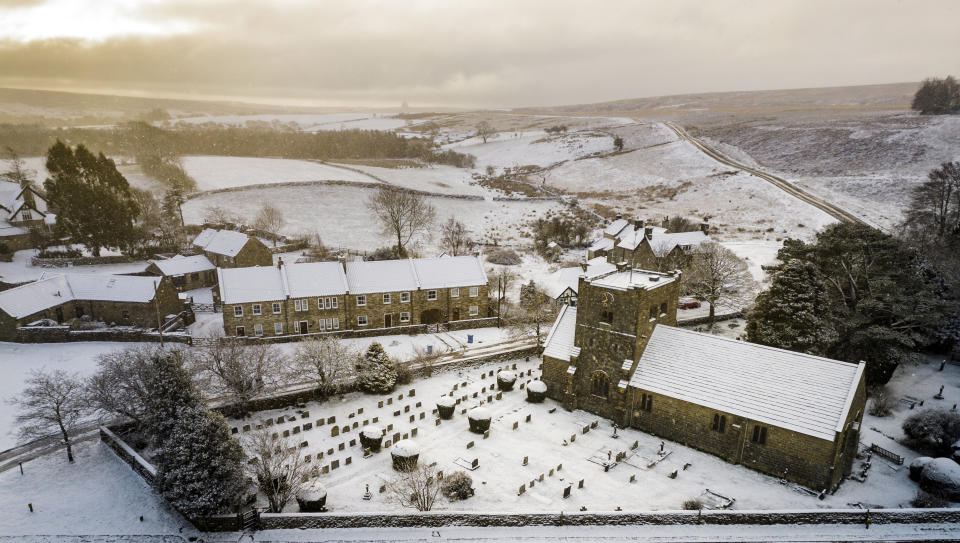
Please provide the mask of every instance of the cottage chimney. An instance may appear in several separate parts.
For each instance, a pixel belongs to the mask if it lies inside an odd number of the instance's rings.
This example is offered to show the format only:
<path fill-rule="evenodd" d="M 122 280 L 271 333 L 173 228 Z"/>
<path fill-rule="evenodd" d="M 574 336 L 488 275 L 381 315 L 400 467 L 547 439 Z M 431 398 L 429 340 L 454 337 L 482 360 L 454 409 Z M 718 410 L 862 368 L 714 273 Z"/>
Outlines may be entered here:
<path fill-rule="evenodd" d="M 700 224 L 700 229 L 704 234 L 708 234 L 709 228 L 709 224 L 705 222 L 704 222 Z"/>
<path fill-rule="evenodd" d="M 588 264 L 585 258 L 580 262 L 580 266 L 583 273 L 586 273 L 588 269 Z"/>
<path fill-rule="evenodd" d="M 663 220 L 662 221 L 661 226 L 666 229 L 670 228 L 669 227 L 669 216 L 665 216 Z"/>
<path fill-rule="evenodd" d="M 342 255 L 338 255 L 338 260 L 340 264 L 344 271 L 345 273 L 346 271 L 346 261 L 345 256 L 341 254 Z"/>
<path fill-rule="evenodd" d="M 648 226 L 644 228 L 644 233 L 645 237 L 647 240 L 651 240 L 653 235 L 653 227 L 649 226 Z"/>
<path fill-rule="evenodd" d="M 636 220 L 636 225 L 638 229 L 645 228 L 645 220 L 639 218 L 637 219 Z"/>
<path fill-rule="evenodd" d="M 618 220 L 622 219 L 622 215 L 621 213 L 617 213 L 616 215 L 616 219 Z"/>

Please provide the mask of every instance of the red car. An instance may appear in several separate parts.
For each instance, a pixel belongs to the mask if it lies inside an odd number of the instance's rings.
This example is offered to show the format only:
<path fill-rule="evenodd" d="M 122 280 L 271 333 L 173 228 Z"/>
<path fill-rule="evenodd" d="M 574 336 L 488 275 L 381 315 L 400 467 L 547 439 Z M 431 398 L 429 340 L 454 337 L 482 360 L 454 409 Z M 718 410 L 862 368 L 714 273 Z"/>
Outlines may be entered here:
<path fill-rule="evenodd" d="M 700 302 L 692 298 L 681 298 L 677 305 L 678 309 L 694 309 L 700 307 Z"/>

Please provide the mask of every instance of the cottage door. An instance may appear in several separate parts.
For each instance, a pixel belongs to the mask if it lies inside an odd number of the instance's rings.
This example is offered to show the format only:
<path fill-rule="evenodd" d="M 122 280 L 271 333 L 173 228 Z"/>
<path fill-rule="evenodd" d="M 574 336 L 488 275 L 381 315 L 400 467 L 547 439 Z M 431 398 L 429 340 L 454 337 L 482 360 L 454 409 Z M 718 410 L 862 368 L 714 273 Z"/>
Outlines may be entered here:
<path fill-rule="evenodd" d="M 392 315 L 390 314 L 385 314 L 384 317 L 384 328 L 388 328 L 392 326 Z"/>
<path fill-rule="evenodd" d="M 460 320 L 460 309 L 459 307 L 456 307 L 452 308 L 452 316 L 451 320 L 455 321 Z"/>
<path fill-rule="evenodd" d="M 304 334 L 308 333 L 308 321 L 300 321 L 299 324 L 299 333 Z"/>

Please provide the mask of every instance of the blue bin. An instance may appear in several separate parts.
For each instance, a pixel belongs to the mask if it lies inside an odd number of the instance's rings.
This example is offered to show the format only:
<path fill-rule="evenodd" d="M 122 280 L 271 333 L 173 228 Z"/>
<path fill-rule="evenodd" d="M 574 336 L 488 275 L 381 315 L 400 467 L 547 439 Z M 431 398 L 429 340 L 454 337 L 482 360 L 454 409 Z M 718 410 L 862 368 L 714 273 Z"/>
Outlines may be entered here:
<path fill-rule="evenodd" d="M 473 343 L 473 337 L 475 337 L 471 334 L 468 334 L 467 337 L 467 342 L 468 344 Z"/>

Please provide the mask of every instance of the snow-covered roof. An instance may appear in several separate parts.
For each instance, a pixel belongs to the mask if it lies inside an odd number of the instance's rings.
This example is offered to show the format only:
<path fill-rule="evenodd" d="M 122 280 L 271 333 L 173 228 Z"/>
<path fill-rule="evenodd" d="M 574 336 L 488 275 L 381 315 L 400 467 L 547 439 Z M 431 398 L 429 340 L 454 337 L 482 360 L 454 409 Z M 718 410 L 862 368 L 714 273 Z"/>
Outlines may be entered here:
<path fill-rule="evenodd" d="M 605 235 L 616 236 L 626 227 L 630 224 L 628 220 L 624 219 L 617 219 L 605 228 L 603 232 Z"/>
<path fill-rule="evenodd" d="M 0 220 L 0 238 L 5 237 L 16 236 L 26 234 L 30 231 L 28 229 L 10 225 L 10 224 Z"/>
<path fill-rule="evenodd" d="M 291 298 L 297 298 L 339 295 L 347 292 L 347 283 L 342 264 L 338 262 L 316 262 L 282 266 L 286 275 L 286 284 Z"/>
<path fill-rule="evenodd" d="M 288 295 L 288 289 L 287 282 L 284 277 L 283 268 L 306 266 L 310 264 L 293 264 L 280 266 L 233 268 L 218 268 L 218 279 L 221 301 L 226 304 L 230 304 L 284 300 Z"/>
<path fill-rule="evenodd" d="M 205 229 L 193 240 L 193 245 L 201 248 L 208 252 L 232 257 L 237 255 L 250 238 L 244 233 L 228 230 L 223 230 Z"/>
<path fill-rule="evenodd" d="M 593 242 L 593 243 L 587 250 L 591 252 L 602 251 L 607 251 L 611 250 L 614 246 L 615 240 L 610 238 L 601 238 Z"/>
<path fill-rule="evenodd" d="M 676 278 L 667 274 L 638 269 L 611 273 L 588 280 L 594 286 L 624 290 L 631 288 L 640 288 L 645 290 L 649 290 L 672 283 Z"/>
<path fill-rule="evenodd" d="M 346 272 L 347 281 L 350 294 L 364 294 L 381 292 L 414 291 L 420 289 L 435 289 L 486 285 L 487 279 L 480 259 L 474 256 L 458 256 L 437 258 L 377 261 L 348 262 Z"/>
<path fill-rule="evenodd" d="M 157 278 L 151 277 L 97 274 L 60 274 L 49 276 L 43 275 L 38 281 L 0 292 L 0 309 L 15 318 L 22 318 L 73 300 L 127 302 L 148 302 L 153 300 Z"/>
<path fill-rule="evenodd" d="M 26 205 L 26 201 L 23 196 L 24 192 L 29 189 L 38 198 L 44 198 L 29 186 L 22 186 L 16 183 L 8 182 L 0 182 L 0 208 L 6 211 L 5 215 L 3 219 L 10 220 Z M 42 216 L 47 214 L 38 210 L 31 206 L 30 208 Z"/>
<path fill-rule="evenodd" d="M 565 361 L 570 361 L 571 357 L 579 356 L 580 349 L 574 345 L 574 340 L 576 325 L 577 308 L 570 306 L 564 306 L 561 310 L 554 324 L 549 333 L 544 346 L 543 356 Z"/>
<path fill-rule="evenodd" d="M 581 266 L 563 268 L 550 275 L 545 281 L 547 294 L 556 299 L 569 288 L 574 294 L 578 292 L 580 274 L 581 276 L 584 272 Z M 597 257 L 588 261 L 586 275 L 589 278 L 608 273 L 616 270 L 616 266 L 608 261 L 603 257 Z"/>
<path fill-rule="evenodd" d="M 863 371 L 864 364 L 853 364 L 720 337 L 657 324 L 648 342 L 629 383 L 631 387 L 685 401 L 815 437 L 832 441 L 836 431 L 841 430 Z"/>
<path fill-rule="evenodd" d="M 215 267 L 206 256 L 202 255 L 187 256 L 177 255 L 168 259 L 151 261 L 160 271 L 163 275 L 170 276 L 176 276 L 210 270 L 214 269 Z"/>
<path fill-rule="evenodd" d="M 666 232 L 665 228 L 654 226 L 641 227 L 625 229 L 617 238 L 618 242 L 617 247 L 623 248 L 631 251 L 636 249 L 643 241 L 646 235 L 646 228 L 650 228 L 651 236 L 656 236 Z"/>
<path fill-rule="evenodd" d="M 711 241 L 709 237 L 701 231 L 696 231 L 675 233 L 662 233 L 654 234 L 650 242 L 651 249 L 656 256 L 664 256 L 678 246 L 685 247 L 698 247 L 702 244 Z"/>

